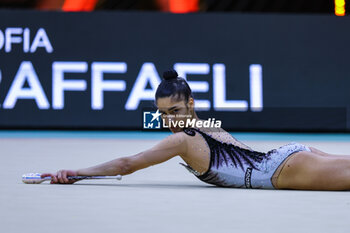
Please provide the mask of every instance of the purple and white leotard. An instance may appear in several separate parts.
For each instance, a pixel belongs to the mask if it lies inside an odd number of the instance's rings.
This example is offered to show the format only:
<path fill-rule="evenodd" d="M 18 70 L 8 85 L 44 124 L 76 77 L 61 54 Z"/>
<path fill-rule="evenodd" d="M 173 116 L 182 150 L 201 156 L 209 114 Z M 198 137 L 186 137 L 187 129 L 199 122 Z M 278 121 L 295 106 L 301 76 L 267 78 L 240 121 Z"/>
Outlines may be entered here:
<path fill-rule="evenodd" d="M 271 179 L 274 173 L 282 162 L 292 154 L 301 151 L 311 151 L 308 147 L 299 143 L 293 142 L 276 149 L 271 150 L 266 153 L 251 150 L 228 143 L 221 142 L 213 138 L 209 135 L 195 128 L 187 128 L 183 130 L 188 135 L 193 136 L 197 133 L 201 134 L 207 143 L 210 149 L 210 161 L 209 168 L 205 173 L 201 174 L 194 170 L 191 166 L 179 163 L 184 166 L 199 179 L 204 182 L 218 186 L 226 187 L 249 188 L 274 189 Z"/>

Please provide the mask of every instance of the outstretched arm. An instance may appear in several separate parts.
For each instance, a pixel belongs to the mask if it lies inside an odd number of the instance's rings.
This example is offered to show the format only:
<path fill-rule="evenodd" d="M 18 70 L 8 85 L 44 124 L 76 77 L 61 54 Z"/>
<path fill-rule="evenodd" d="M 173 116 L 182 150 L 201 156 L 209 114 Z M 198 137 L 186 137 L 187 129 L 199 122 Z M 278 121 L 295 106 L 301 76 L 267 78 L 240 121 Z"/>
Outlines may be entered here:
<path fill-rule="evenodd" d="M 126 175 L 130 174 L 138 170 L 154 165 L 164 162 L 175 156 L 180 155 L 186 155 L 187 151 L 186 133 L 180 132 L 169 136 L 150 149 L 131 156 L 118 158 L 98 165 L 87 168 L 76 170 L 75 171 L 69 170 L 59 170 L 56 174 L 46 173 L 41 176 L 51 176 L 52 178 L 51 183 L 73 183 L 77 180 L 68 180 L 67 176 L 79 175 L 84 176 L 103 176 Z"/>

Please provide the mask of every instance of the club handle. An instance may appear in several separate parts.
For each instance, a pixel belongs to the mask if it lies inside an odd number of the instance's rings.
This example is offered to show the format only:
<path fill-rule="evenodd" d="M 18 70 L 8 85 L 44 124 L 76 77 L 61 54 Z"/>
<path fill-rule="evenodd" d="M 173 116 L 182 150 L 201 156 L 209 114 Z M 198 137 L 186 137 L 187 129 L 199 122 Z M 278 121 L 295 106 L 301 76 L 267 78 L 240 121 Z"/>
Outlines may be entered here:
<path fill-rule="evenodd" d="M 22 177 L 22 181 L 27 184 L 39 184 L 45 181 L 50 180 L 51 180 L 51 176 L 46 177 L 42 178 L 40 173 L 30 173 L 28 174 L 24 174 Z M 114 179 L 121 180 L 123 176 L 119 175 L 115 175 L 117 176 L 68 176 L 67 178 L 71 180 L 74 179 L 78 180 L 89 179 Z"/>
<path fill-rule="evenodd" d="M 120 175 L 116 175 L 118 176 L 69 176 L 66 178 L 71 179 L 116 179 L 121 180 L 122 176 Z M 51 177 L 48 178 L 51 179 Z"/>

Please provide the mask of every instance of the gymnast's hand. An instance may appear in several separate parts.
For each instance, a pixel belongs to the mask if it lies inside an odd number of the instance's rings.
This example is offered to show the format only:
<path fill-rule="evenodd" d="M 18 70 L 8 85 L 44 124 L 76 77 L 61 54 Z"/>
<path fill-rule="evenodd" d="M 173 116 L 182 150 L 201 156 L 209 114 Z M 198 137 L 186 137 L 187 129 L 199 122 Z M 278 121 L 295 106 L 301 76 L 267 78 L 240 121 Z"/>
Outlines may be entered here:
<path fill-rule="evenodd" d="M 51 177 L 51 181 L 50 184 L 72 184 L 80 180 L 78 179 L 68 179 L 68 176 L 78 176 L 78 172 L 74 170 L 60 170 L 56 173 L 45 173 L 41 174 L 41 178 L 47 177 Z"/>

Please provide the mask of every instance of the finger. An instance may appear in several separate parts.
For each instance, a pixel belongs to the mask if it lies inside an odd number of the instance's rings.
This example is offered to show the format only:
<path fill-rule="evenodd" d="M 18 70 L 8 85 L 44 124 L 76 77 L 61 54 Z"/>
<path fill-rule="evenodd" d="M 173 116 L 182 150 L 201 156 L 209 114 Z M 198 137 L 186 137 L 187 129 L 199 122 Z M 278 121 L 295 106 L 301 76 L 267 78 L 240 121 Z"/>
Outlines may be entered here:
<path fill-rule="evenodd" d="M 59 171 L 57 175 L 57 176 L 59 183 L 64 183 L 62 176 L 62 171 Z"/>
<path fill-rule="evenodd" d="M 51 176 L 51 179 L 54 184 L 58 183 L 58 180 L 56 175 L 52 175 L 54 176 Z"/>
<path fill-rule="evenodd" d="M 69 183 L 69 179 L 67 177 L 67 171 L 62 171 L 62 178 L 64 182 L 65 183 Z"/>

